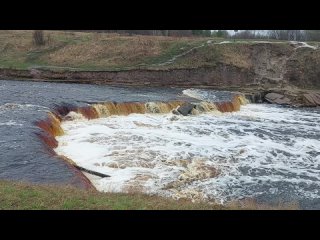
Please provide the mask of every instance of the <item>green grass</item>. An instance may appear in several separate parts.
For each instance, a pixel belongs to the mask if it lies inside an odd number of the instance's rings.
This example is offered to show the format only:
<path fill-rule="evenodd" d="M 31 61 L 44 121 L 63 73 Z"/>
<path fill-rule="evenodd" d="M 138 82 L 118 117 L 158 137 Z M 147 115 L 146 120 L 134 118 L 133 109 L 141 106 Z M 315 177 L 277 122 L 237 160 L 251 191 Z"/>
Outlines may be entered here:
<path fill-rule="evenodd" d="M 101 193 L 94 190 L 87 190 L 79 189 L 69 186 L 47 185 L 36 185 L 17 182 L 3 181 L 0 181 L 0 210 L 101 210 L 188 210 L 212 210 L 267 209 L 288 209 L 290 210 L 299 208 L 297 204 L 280 204 L 276 206 L 259 205 L 252 200 L 246 200 L 242 202 L 233 202 L 225 206 L 221 205 L 204 202 L 200 203 L 194 203 L 186 199 L 176 200 L 164 198 L 157 196 L 152 196 L 139 193 Z"/>
<path fill-rule="evenodd" d="M 37 47 L 32 44 L 32 31 L 24 30 L 19 31 L 17 30 L 12 31 L 0 30 L 0 68 L 22 69 L 39 68 L 57 70 L 100 71 L 98 70 L 111 71 L 118 71 L 136 69 L 171 69 L 184 68 L 215 67 L 219 63 L 231 65 L 242 68 L 251 68 L 251 56 L 253 41 L 260 41 L 255 39 L 237 39 L 234 43 L 233 39 L 185 37 L 181 38 L 154 36 L 121 36 L 116 34 L 52 31 L 44 31 L 45 38 L 47 42 L 46 46 Z M 291 48 L 287 41 L 281 41 L 281 44 L 274 44 L 275 51 L 289 51 Z M 222 41 L 229 41 L 232 43 L 224 44 L 207 44 L 208 39 L 214 43 L 218 43 Z M 177 56 L 179 56 L 171 63 L 162 65 Z M 197 48 L 190 52 L 189 50 L 202 45 L 203 43 L 204 47 Z M 183 52 L 188 54 L 180 56 Z M 311 44 L 317 45 L 316 41 Z M 276 40 L 266 40 L 271 42 Z"/>
<path fill-rule="evenodd" d="M 80 70 L 114 70 L 118 71 L 141 68 L 153 68 L 157 65 L 168 61 L 174 57 L 204 43 L 209 40 L 220 41 L 222 39 L 206 38 L 181 38 L 150 36 L 121 36 L 112 34 L 100 33 L 67 32 L 61 31 L 44 31 L 45 38 L 47 42 L 46 46 L 37 47 L 32 44 L 32 31 L 6 31 L 0 31 L 0 68 L 25 69 L 36 67 L 41 67 L 49 69 L 62 68 L 74 68 Z M 169 65 L 164 68 L 171 68 Z"/>
<path fill-rule="evenodd" d="M 0 181 L 0 210 L 21 209 L 27 210 L 56 209 L 68 210 L 81 209 L 133 210 L 144 210 L 153 209 L 157 210 L 164 209 L 179 209 L 183 210 L 200 209 L 225 209 L 225 207 L 218 205 L 214 205 L 206 203 L 193 203 L 188 200 L 179 200 L 179 201 L 141 194 L 102 193 L 92 190 L 83 190 L 72 187 L 33 185 L 22 183 L 4 181 Z"/>
<path fill-rule="evenodd" d="M 183 42 L 176 42 L 172 44 L 168 44 L 164 43 L 162 45 L 163 51 L 160 55 L 153 57 L 151 57 L 144 59 L 144 64 L 147 65 L 155 65 L 160 64 L 166 62 L 170 60 L 176 56 L 188 51 L 193 48 L 198 46 L 206 42 L 207 41 L 201 41 L 191 42 L 185 41 Z"/>
<path fill-rule="evenodd" d="M 15 69 L 22 70 L 27 69 L 33 65 L 33 64 L 26 62 L 20 61 L 14 60 L 16 59 L 12 59 L 6 58 L 8 59 L 0 58 L 0 68 L 4 68 Z"/>

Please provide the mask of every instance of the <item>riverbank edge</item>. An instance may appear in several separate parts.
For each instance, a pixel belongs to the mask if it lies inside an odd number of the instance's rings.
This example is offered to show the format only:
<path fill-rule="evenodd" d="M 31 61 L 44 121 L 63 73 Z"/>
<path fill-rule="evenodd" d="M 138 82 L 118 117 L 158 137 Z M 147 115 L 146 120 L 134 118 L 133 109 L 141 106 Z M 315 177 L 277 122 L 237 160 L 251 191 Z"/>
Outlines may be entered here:
<path fill-rule="evenodd" d="M 251 199 L 244 201 L 233 202 L 227 205 L 223 205 L 206 202 L 193 202 L 188 199 L 181 199 L 177 200 L 153 195 L 142 194 L 137 192 L 127 193 L 106 193 L 100 192 L 90 189 L 80 189 L 72 186 L 58 185 L 35 184 L 23 182 L 0 180 L 0 210 L 299 210 L 299 205 L 295 203 L 284 204 L 280 203 L 275 206 L 260 204 Z"/>
<path fill-rule="evenodd" d="M 224 69 L 227 66 L 221 66 L 217 68 L 208 67 L 162 70 L 140 69 L 136 69 L 117 71 L 82 71 L 62 70 L 36 69 L 23 70 L 0 68 L 0 79 L 9 80 L 44 82 L 85 84 L 106 85 L 116 87 L 166 87 L 211 89 L 244 93 L 251 103 L 258 103 L 267 102 L 282 105 L 287 105 L 295 107 L 315 107 L 320 106 L 320 89 L 306 88 L 300 88 L 289 84 L 275 85 L 260 85 L 252 81 L 254 74 L 251 72 L 242 72 L 241 70 L 231 66 Z M 232 78 L 239 79 L 248 79 L 246 83 L 237 80 L 233 81 Z M 268 94 L 279 97 L 276 99 L 265 97 Z M 222 76 L 224 72 L 230 72 L 228 76 Z"/>

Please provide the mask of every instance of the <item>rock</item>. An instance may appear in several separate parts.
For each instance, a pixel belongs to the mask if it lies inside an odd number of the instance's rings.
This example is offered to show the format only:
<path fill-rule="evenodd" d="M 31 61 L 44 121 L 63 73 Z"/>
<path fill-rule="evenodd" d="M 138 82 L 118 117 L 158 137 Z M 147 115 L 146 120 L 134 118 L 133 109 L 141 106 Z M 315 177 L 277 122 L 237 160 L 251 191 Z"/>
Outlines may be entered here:
<path fill-rule="evenodd" d="M 180 115 L 180 113 L 175 109 L 171 112 L 176 115 Z"/>
<path fill-rule="evenodd" d="M 316 104 L 320 106 L 320 94 L 315 94 L 313 95 L 315 100 L 315 102 L 318 103 Z"/>
<path fill-rule="evenodd" d="M 312 96 L 310 95 L 312 94 L 303 94 L 303 95 L 308 103 L 312 105 L 312 106 L 316 106 L 317 105 L 314 101 Z"/>
<path fill-rule="evenodd" d="M 41 71 L 37 69 L 33 69 L 35 68 L 31 69 L 30 68 L 30 73 L 34 79 L 35 78 L 36 78 L 40 76 L 41 75 Z"/>
<path fill-rule="evenodd" d="M 178 112 L 183 115 L 186 116 L 191 113 L 192 109 L 196 106 L 193 104 L 189 103 L 185 103 L 177 109 Z"/>
<path fill-rule="evenodd" d="M 283 98 L 284 96 L 280 94 L 276 93 L 269 93 L 267 94 L 266 94 L 265 98 L 269 99 L 268 100 L 269 102 L 269 100 L 273 101 L 280 98 Z"/>
<path fill-rule="evenodd" d="M 313 106 L 317 106 L 318 105 L 319 107 L 320 103 L 320 96 L 317 94 L 310 93 L 306 94 L 303 94 L 303 95 L 308 102 L 309 103 Z"/>
<path fill-rule="evenodd" d="M 297 107 L 313 107 L 320 106 L 320 94 L 318 93 L 311 92 L 291 91 L 286 91 L 282 93 L 275 93 L 273 92 L 266 95 L 265 98 L 268 102 L 276 104 L 280 104 L 283 105 L 283 104 L 292 106 Z"/>
<path fill-rule="evenodd" d="M 249 100 L 251 104 L 252 103 L 263 103 L 264 101 L 264 97 L 266 94 L 266 92 L 260 91 L 258 92 L 251 93 L 249 94 L 245 94 L 245 98 Z"/>
<path fill-rule="evenodd" d="M 285 96 L 281 94 L 275 93 L 269 93 L 265 95 L 265 98 L 268 102 L 282 105 L 292 105 L 292 101 L 288 98 Z"/>

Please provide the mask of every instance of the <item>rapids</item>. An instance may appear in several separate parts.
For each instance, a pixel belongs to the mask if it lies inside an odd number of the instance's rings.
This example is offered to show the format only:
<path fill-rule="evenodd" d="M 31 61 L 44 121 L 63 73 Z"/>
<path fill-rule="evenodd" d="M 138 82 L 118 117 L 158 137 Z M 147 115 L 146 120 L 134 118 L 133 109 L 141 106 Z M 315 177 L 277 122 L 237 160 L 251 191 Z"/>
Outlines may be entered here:
<path fill-rule="evenodd" d="M 299 201 L 303 199 L 318 199 L 320 194 L 320 127 L 318 122 L 319 110 L 305 110 L 286 108 L 263 104 L 250 104 L 242 107 L 239 112 L 227 113 L 214 112 L 188 116 L 178 116 L 171 114 L 131 114 L 125 117 L 121 116 L 114 116 L 92 120 L 79 119 L 62 123 L 65 135 L 58 137 L 59 145 L 56 152 L 72 159 L 81 166 L 110 175 L 110 178 L 103 178 L 89 177 L 98 190 L 121 192 L 139 191 L 177 198 L 185 197 L 196 200 L 207 199 L 223 203 L 230 200 L 252 198 L 274 203 L 282 201 L 288 202 Z"/>
<path fill-rule="evenodd" d="M 42 141 L 38 136 L 44 131 L 36 125 L 37 121 L 46 119 L 47 114 L 58 106 L 62 106 L 70 104 L 80 107 L 85 107 L 91 104 L 102 103 L 109 101 L 152 101 L 186 100 L 191 99 L 182 94 L 183 89 L 163 88 L 123 88 L 104 86 L 76 84 L 46 83 L 42 82 L 26 81 L 0 80 L 0 87 L 0 179 L 23 181 L 35 183 L 47 183 L 70 184 L 79 186 L 83 186 L 82 180 L 78 176 L 64 161 L 53 154 Z"/>
<path fill-rule="evenodd" d="M 223 203 L 238 199 L 253 198 L 262 203 L 298 202 L 303 209 L 320 209 L 320 149 L 319 108 L 310 108 L 298 109 L 265 104 L 255 104 L 239 105 L 245 103 L 243 99 L 234 99 L 232 93 L 208 90 L 172 88 L 122 88 L 106 86 L 18 81 L 2 81 L 0 83 L 0 179 L 16 180 L 37 183 L 73 184 L 82 187 L 86 186 L 79 174 L 60 157 L 55 152 L 71 159 L 79 165 L 112 176 L 106 179 L 86 174 L 97 189 L 103 191 L 143 192 L 176 198 L 186 197 L 195 200 L 207 199 Z M 175 115 L 170 112 L 185 101 L 197 103 L 198 109 L 188 116 Z M 53 136 L 46 136 L 49 131 Z M 60 116 L 55 112 L 64 113 Z"/>

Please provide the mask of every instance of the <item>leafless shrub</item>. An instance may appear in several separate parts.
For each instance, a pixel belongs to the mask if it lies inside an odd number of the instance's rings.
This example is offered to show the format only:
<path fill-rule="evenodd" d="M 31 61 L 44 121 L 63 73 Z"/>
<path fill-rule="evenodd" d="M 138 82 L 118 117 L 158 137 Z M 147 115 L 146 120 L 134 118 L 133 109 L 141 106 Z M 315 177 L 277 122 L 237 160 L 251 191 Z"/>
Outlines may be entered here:
<path fill-rule="evenodd" d="M 35 30 L 33 34 L 33 44 L 37 46 L 40 46 L 45 45 L 45 41 L 43 31 L 41 30 Z"/>
<path fill-rule="evenodd" d="M 47 37 L 46 43 L 49 45 L 50 45 L 54 42 L 53 41 L 51 34 L 48 34 Z"/>

